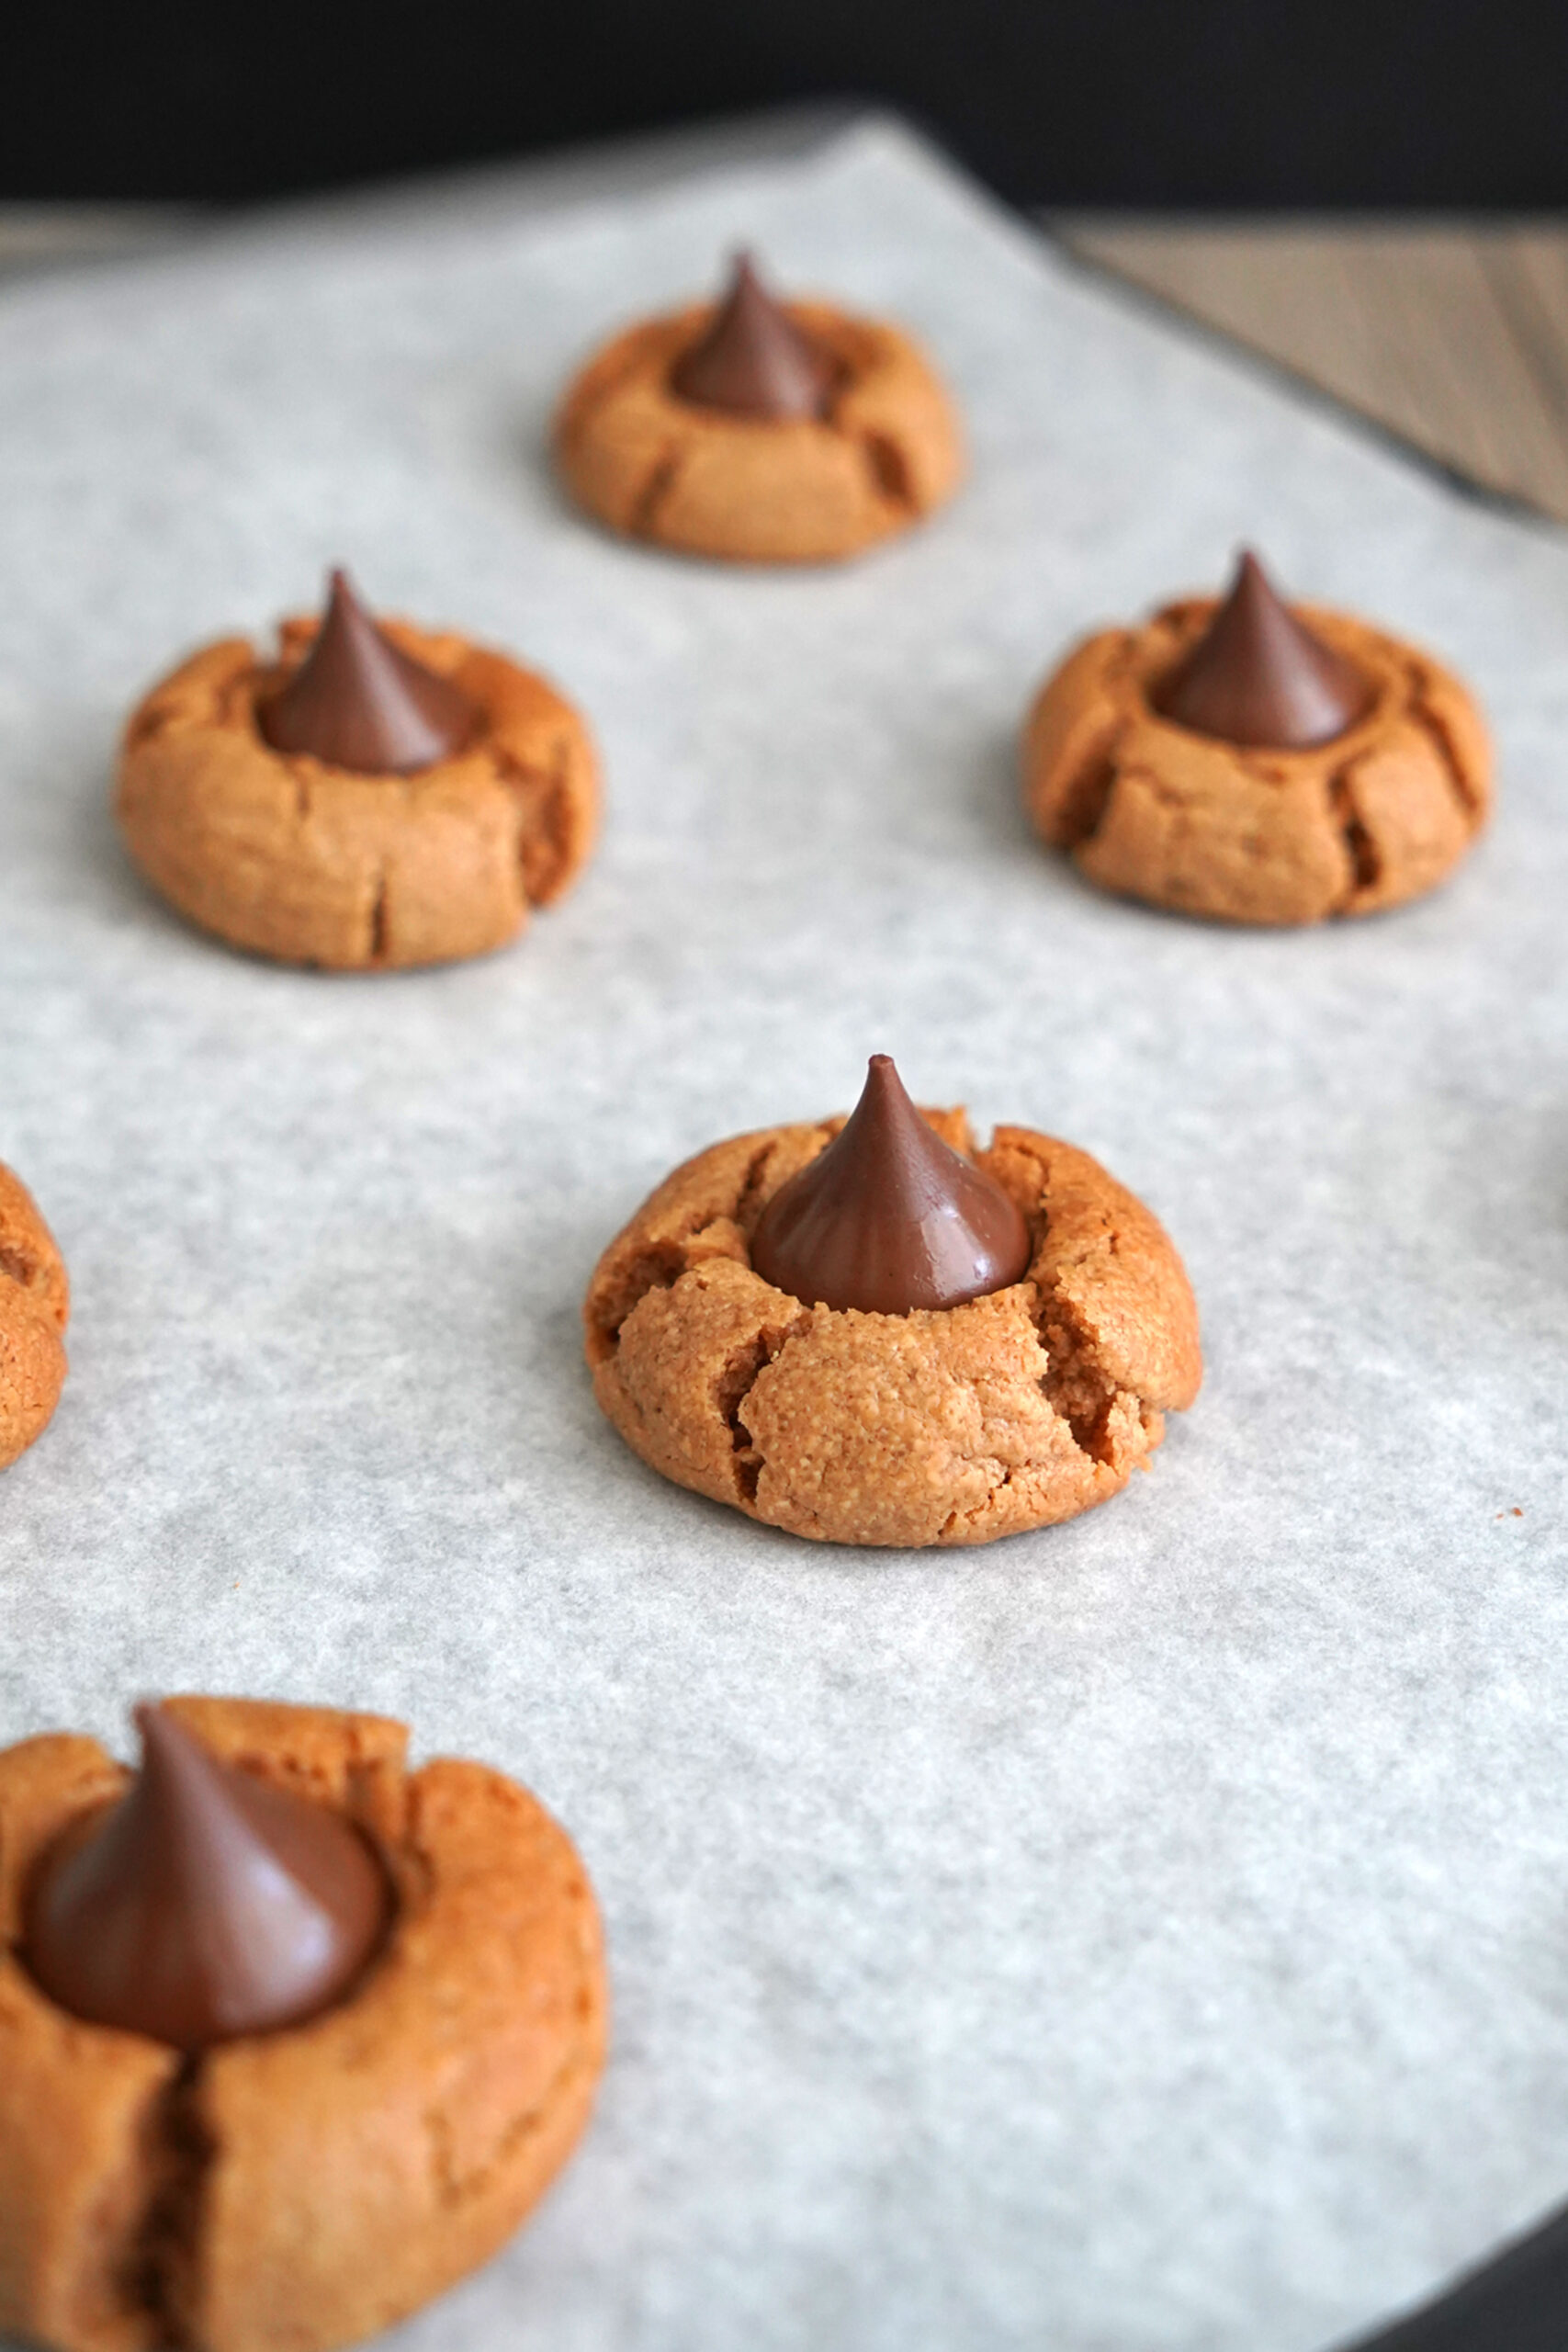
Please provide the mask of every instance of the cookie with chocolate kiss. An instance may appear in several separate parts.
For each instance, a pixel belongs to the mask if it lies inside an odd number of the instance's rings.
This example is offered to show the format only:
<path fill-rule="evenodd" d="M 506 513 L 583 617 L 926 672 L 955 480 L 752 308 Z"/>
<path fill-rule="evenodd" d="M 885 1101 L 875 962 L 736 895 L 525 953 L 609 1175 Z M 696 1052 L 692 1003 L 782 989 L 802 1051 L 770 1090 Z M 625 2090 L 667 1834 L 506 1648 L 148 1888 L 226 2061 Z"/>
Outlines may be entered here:
<path fill-rule="evenodd" d="M 776 300 L 748 253 L 737 255 L 722 299 L 642 322 L 620 334 L 590 360 L 570 386 L 555 421 L 554 444 L 560 472 L 580 505 L 618 532 L 694 555 L 755 562 L 818 562 L 846 558 L 907 527 L 949 498 L 962 475 L 961 438 L 952 404 L 928 361 L 902 330 L 818 301 Z"/>
<path fill-rule="evenodd" d="M 1155 1216 L 1083 1151 L 1029 1128 L 1005 1126 L 980 1148 L 962 1110 L 916 1110 L 887 1057 L 876 1056 L 854 1114 L 746 1133 L 708 1148 L 669 1175 L 602 1255 L 585 1301 L 586 1350 L 599 1404 L 629 1446 L 663 1476 L 771 1524 L 815 1540 L 887 1546 L 969 1545 L 1066 1519 L 1113 1496 L 1162 1442 L 1165 1413 L 1191 1404 L 1202 1374 L 1196 1308 L 1180 1259 Z"/>
<path fill-rule="evenodd" d="M 54 1413 L 67 1372 L 64 1335 L 69 1315 L 69 1282 L 58 1246 L 29 1192 L 9 1168 L 0 1162 L 0 1469 L 9 1465 L 39 1437 Z"/>
<path fill-rule="evenodd" d="M 116 810 L 130 855 L 147 877 L 186 917 L 239 947 L 276 959 L 338 969 L 386 969 L 482 955 L 513 940 L 532 912 L 567 890 L 592 850 L 599 812 L 597 762 L 586 722 L 548 683 L 503 655 L 400 621 L 372 617 L 342 569 L 333 571 L 321 620 L 286 619 L 276 661 L 234 638 L 208 646 L 151 690 L 129 720 L 121 750 Z"/>
<path fill-rule="evenodd" d="M 549 2184 L 583 2130 L 604 2053 L 605 1987 L 597 1909 L 571 1842 L 522 1787 L 479 1765 L 443 1758 L 409 1771 L 403 1726 L 378 1716 L 228 1699 L 176 1698 L 142 1712 L 143 1765 L 133 1778 L 89 1737 L 45 1735 L 0 1752 L 0 2329 L 67 2352 L 154 2352 L 175 2341 L 220 2352 L 319 2352 L 359 2340 L 412 2312 L 497 2250 Z"/>
<path fill-rule="evenodd" d="M 1462 857 L 1489 817 L 1493 764 L 1483 720 L 1468 689 L 1434 658 L 1351 616 L 1325 608 L 1287 606 L 1253 554 L 1244 550 L 1226 596 L 1177 601 L 1139 628 L 1101 630 L 1080 644 L 1046 681 L 1029 715 L 1022 753 L 1024 800 L 1037 830 L 1101 887 L 1188 914 L 1245 923 L 1288 925 L 1388 909 L 1433 888 Z"/>

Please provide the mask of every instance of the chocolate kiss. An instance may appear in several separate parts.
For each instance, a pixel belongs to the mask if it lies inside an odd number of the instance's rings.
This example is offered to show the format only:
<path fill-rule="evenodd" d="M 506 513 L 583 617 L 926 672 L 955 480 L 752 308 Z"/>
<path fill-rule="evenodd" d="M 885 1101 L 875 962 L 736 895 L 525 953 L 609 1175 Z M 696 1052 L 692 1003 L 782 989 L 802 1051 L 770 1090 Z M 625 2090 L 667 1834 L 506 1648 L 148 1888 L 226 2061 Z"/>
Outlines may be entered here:
<path fill-rule="evenodd" d="M 938 1137 L 910 1102 L 889 1056 L 875 1055 L 858 1106 L 838 1136 L 811 1163 L 786 1181 L 764 1209 L 750 1250 L 754 1272 L 804 1303 L 900 1316 L 917 1308 L 945 1308 L 1021 1280 L 1032 1255 L 1029 1227 L 1020 1209 L 991 1178 Z"/>
<path fill-rule="evenodd" d="M 378 627 L 356 595 L 345 571 L 338 568 L 330 574 L 330 595 L 322 621 L 304 658 L 282 689 L 257 707 L 257 723 L 264 739 L 280 752 L 309 754 L 331 765 L 364 774 L 406 774 L 424 767 L 459 749 L 475 733 L 478 715 L 472 703 L 453 684 L 399 650 Z"/>
<path fill-rule="evenodd" d="M 748 254 L 737 255 L 730 287 L 704 334 L 675 363 L 670 379 L 674 391 L 686 401 L 742 415 L 773 420 L 821 417 L 828 406 L 840 370 L 831 356 L 806 334 L 763 288 Z"/>
<path fill-rule="evenodd" d="M 143 1767 L 125 1797 L 82 1836 L 69 1833 L 46 1855 L 28 1903 L 25 1955 L 36 1981 L 58 2006 L 90 2022 L 137 2033 L 190 2052 L 224 2040 L 298 2023 L 333 2004 L 362 1969 L 382 1936 L 389 1909 L 389 1886 L 369 1847 L 343 1816 L 219 1762 L 164 1708 L 138 1708 Z"/>
<path fill-rule="evenodd" d="M 1252 552 L 1242 552 L 1232 585 L 1196 647 L 1156 697 L 1156 707 L 1184 728 L 1244 746 L 1300 749 L 1325 742 L 1346 731 L 1364 711 L 1371 695 L 1369 683 L 1350 662 L 1310 631 L 1280 601 Z"/>

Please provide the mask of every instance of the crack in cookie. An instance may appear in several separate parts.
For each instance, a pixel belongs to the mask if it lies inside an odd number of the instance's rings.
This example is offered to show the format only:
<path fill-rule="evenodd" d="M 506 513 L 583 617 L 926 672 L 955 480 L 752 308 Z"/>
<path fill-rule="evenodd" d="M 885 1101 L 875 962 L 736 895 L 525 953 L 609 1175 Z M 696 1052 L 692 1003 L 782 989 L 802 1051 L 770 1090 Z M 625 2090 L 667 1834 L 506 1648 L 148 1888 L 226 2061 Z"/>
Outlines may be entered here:
<path fill-rule="evenodd" d="M 632 508 L 626 527 L 630 535 L 641 537 L 656 537 L 655 523 L 660 506 L 674 487 L 681 467 L 681 451 L 672 446 L 660 455 L 651 468 Z"/>
<path fill-rule="evenodd" d="M 765 1459 L 745 1420 L 745 1407 L 764 1370 L 777 1360 L 794 1337 L 810 1327 L 811 1313 L 806 1310 L 782 1327 L 765 1327 L 755 1338 L 736 1347 L 725 1363 L 715 1388 L 715 1401 L 730 1432 L 738 1496 L 745 1502 L 755 1504 Z"/>
<path fill-rule="evenodd" d="M 1344 842 L 1351 877 L 1343 905 L 1348 907 L 1359 895 L 1377 889 L 1383 870 L 1380 853 L 1358 808 L 1354 795 L 1354 766 L 1336 772 L 1328 781 L 1330 808 Z"/>

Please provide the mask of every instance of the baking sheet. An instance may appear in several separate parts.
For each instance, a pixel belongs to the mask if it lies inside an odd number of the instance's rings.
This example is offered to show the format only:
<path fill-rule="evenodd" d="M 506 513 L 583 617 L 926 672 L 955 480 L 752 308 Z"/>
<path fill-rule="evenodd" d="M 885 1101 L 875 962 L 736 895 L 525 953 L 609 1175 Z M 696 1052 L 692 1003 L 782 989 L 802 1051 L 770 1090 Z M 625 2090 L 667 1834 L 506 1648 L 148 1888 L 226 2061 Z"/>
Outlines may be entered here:
<path fill-rule="evenodd" d="M 1077 276 L 894 124 L 868 120 L 820 147 L 538 215 L 527 185 L 290 217 L 152 264 L 18 287 L 0 300 L 1 1151 L 36 1191 L 73 1270 L 72 1376 L 54 1427 L 0 1488 L 0 1737 L 73 1724 L 118 1740 L 142 1691 L 211 1687 L 377 1707 L 527 1779 L 576 1834 L 606 1907 L 617 2003 L 615 2053 L 591 2137 L 535 2223 L 495 2265 L 396 2335 L 403 2352 L 1055 2346 L 1067 2352 L 1306 2352 L 1427 2290 L 1568 2185 L 1568 1678 L 1561 1419 L 1568 1348 L 1564 765 L 1568 555 L 1556 535 L 1483 511 L 1258 374 Z M 884 1046 L 919 1096 L 1071 1136 L 1150 1200 L 1184 1250 L 1205 1317 L 1206 1389 L 1133 1492 L 1073 1525 L 971 1555 L 812 1549 L 661 1484 L 600 1422 L 579 1357 L 578 1302 L 600 1246 L 671 1163 L 724 1133 L 848 1104 Z M 334 559 L 380 604 L 520 650 L 592 714 L 608 764 L 608 829 L 581 887 L 505 956 L 431 975 L 338 980 L 247 962 L 183 928 L 128 871 L 106 811 L 113 737 L 132 696 L 194 642 L 309 605 Z M 1447 891 L 1393 918 L 1291 935 L 1225 933 L 1102 899 L 1033 846 L 1014 805 L 1013 738 L 1033 683 L 1076 631 L 1220 576 L 1246 536 L 1297 594 L 1342 603 L 1430 645 L 1474 680 L 1497 725 L 1504 792 L 1495 831 Z M 901 317 L 930 344 L 967 413 L 974 482 L 931 528 L 842 572 L 739 575 L 616 545 L 564 507 L 541 451 L 566 371 L 623 318 L 700 290 L 741 238 L 788 283 Z"/>

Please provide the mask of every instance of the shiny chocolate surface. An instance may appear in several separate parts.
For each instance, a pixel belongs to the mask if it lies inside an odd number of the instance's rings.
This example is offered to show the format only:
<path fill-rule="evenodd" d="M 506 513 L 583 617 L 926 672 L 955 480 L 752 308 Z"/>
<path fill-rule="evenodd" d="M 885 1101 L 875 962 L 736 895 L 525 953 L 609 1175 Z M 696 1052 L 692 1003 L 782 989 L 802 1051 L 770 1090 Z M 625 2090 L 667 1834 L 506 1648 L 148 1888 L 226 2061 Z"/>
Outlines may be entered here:
<path fill-rule="evenodd" d="M 783 1184 L 762 1214 L 751 1244 L 751 1264 L 765 1280 L 807 1304 L 898 1315 L 919 1308 L 943 1308 L 1007 1286 L 1025 1274 L 1032 1256 L 1031 1232 L 1020 1209 L 994 1180 L 940 1138 L 911 1102 L 888 1056 L 875 1055 L 859 1103 L 839 1136 L 810 1163 Z"/>
<path fill-rule="evenodd" d="M 1242 553 L 1233 582 L 1199 642 L 1153 698 L 1162 714 L 1193 731 L 1250 748 L 1304 749 L 1327 741 L 1345 732 L 1364 712 L 1372 695 L 1370 683 L 1348 660 L 1312 632 L 1280 600 L 1253 553 Z"/>
<path fill-rule="evenodd" d="M 143 1706 L 135 1716 L 142 1741 L 142 1768 L 122 1800 L 64 1835 L 41 1860 L 27 1904 L 25 1957 L 35 1980 L 56 2005 L 90 2022 L 121 2029 L 186 2051 L 301 2022 L 334 2003 L 364 1969 L 384 1935 L 392 1905 L 386 1871 L 358 1831 L 337 1812 L 278 1789 L 217 1759 L 164 1707 Z"/>
<path fill-rule="evenodd" d="M 703 334 L 676 360 L 671 374 L 671 389 L 685 401 L 741 416 L 773 421 L 821 417 L 829 406 L 840 371 L 832 356 L 803 332 L 763 287 L 749 254 L 738 254 L 729 288 Z"/>
<path fill-rule="evenodd" d="M 478 730 L 479 710 L 455 684 L 398 649 L 376 624 L 341 568 L 331 572 L 328 602 L 320 628 L 300 662 L 282 688 L 257 707 L 257 725 L 265 740 L 277 752 L 310 755 L 328 764 L 362 774 L 402 775 L 415 772 L 461 749 Z"/>

